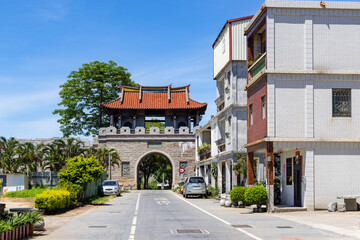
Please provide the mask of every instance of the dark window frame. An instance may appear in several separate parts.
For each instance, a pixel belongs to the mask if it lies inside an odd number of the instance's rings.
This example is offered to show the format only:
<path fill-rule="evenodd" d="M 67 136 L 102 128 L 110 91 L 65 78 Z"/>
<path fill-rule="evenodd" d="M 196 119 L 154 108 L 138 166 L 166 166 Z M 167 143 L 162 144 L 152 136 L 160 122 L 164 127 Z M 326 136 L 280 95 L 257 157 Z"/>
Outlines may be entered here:
<path fill-rule="evenodd" d="M 130 176 L 131 174 L 130 162 L 121 162 L 121 176 L 126 177 Z M 128 164 L 129 169 L 129 173 L 128 174 L 124 174 L 124 165 L 125 165 Z"/>
<path fill-rule="evenodd" d="M 332 117 L 351 117 L 351 107 L 352 103 L 351 98 L 351 89 L 347 88 L 333 88 L 332 91 Z"/>

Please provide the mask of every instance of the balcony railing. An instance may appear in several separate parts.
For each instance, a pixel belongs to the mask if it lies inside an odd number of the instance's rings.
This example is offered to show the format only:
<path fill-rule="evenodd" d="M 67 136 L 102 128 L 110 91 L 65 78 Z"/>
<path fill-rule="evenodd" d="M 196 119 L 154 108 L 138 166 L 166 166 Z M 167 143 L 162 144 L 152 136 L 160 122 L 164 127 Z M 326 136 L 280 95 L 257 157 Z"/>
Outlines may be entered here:
<path fill-rule="evenodd" d="M 211 157 L 211 146 L 207 146 L 203 148 L 198 151 L 199 153 L 200 162 L 202 160 L 205 160 Z"/>
<path fill-rule="evenodd" d="M 266 53 L 264 53 L 260 58 L 255 61 L 248 70 L 248 84 L 252 83 L 265 73 L 266 67 Z"/>
<path fill-rule="evenodd" d="M 193 132 L 187 127 L 181 127 L 178 129 L 176 129 L 172 127 L 166 127 L 163 129 L 161 129 L 157 127 L 150 127 L 150 129 L 145 129 L 145 127 L 136 127 L 135 129 L 131 129 L 128 127 L 122 127 L 118 129 L 114 127 L 108 127 L 106 128 L 100 128 L 99 133 L 99 135 L 109 135 L 124 134 L 122 135 L 131 134 L 150 134 L 148 135 L 157 134 L 193 134 Z"/>
<path fill-rule="evenodd" d="M 224 95 L 220 95 L 215 101 L 215 102 L 217 106 L 221 104 L 224 100 Z"/>

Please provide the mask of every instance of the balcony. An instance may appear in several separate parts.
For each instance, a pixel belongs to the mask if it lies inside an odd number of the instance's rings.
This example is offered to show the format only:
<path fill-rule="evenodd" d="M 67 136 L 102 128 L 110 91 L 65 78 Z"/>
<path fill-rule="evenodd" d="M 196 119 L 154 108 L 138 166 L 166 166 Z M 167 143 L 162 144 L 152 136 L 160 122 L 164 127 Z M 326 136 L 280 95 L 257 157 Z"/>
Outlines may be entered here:
<path fill-rule="evenodd" d="M 201 147 L 200 147 L 198 151 L 199 155 L 199 157 L 200 161 L 205 160 L 211 157 L 211 145 L 206 145 Z"/>
<path fill-rule="evenodd" d="M 220 95 L 215 101 L 216 105 L 218 106 L 224 102 L 224 95 Z"/>
<path fill-rule="evenodd" d="M 265 53 L 255 61 L 248 69 L 248 85 L 249 85 L 257 80 L 265 73 L 266 67 L 266 53 Z"/>

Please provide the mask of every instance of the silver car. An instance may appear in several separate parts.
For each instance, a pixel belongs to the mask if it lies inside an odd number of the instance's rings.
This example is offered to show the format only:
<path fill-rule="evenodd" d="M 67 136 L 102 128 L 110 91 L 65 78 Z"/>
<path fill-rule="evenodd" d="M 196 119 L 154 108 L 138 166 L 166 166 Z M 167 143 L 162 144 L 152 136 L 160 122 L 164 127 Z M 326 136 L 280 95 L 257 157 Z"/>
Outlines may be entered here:
<path fill-rule="evenodd" d="M 188 177 L 185 182 L 183 191 L 183 195 L 186 199 L 189 195 L 197 195 L 206 196 L 206 185 L 203 177 Z"/>
<path fill-rule="evenodd" d="M 107 180 L 102 183 L 102 194 L 105 195 L 115 195 L 120 196 L 120 187 L 117 181 L 113 180 Z"/>

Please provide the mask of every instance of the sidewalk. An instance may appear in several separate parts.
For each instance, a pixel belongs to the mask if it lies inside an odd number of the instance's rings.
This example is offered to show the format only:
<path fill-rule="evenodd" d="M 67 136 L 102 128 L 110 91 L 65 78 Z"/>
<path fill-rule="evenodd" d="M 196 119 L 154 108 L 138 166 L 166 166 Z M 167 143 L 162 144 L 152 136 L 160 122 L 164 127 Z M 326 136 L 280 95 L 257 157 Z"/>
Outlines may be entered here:
<path fill-rule="evenodd" d="M 218 200 L 211 199 L 187 198 L 186 200 L 199 207 L 233 224 L 247 224 L 255 227 L 262 227 L 262 229 L 268 229 L 272 232 L 275 226 L 292 226 L 298 229 L 303 228 L 299 225 L 306 225 L 308 229 L 317 229 L 335 233 L 345 237 L 346 236 L 352 239 L 360 239 L 360 211 L 338 213 L 340 212 L 329 212 L 325 210 L 315 211 L 288 212 L 282 213 L 253 213 L 250 207 L 245 208 L 231 207 L 221 207 Z M 306 229 L 303 230 L 304 234 L 306 233 Z"/>

